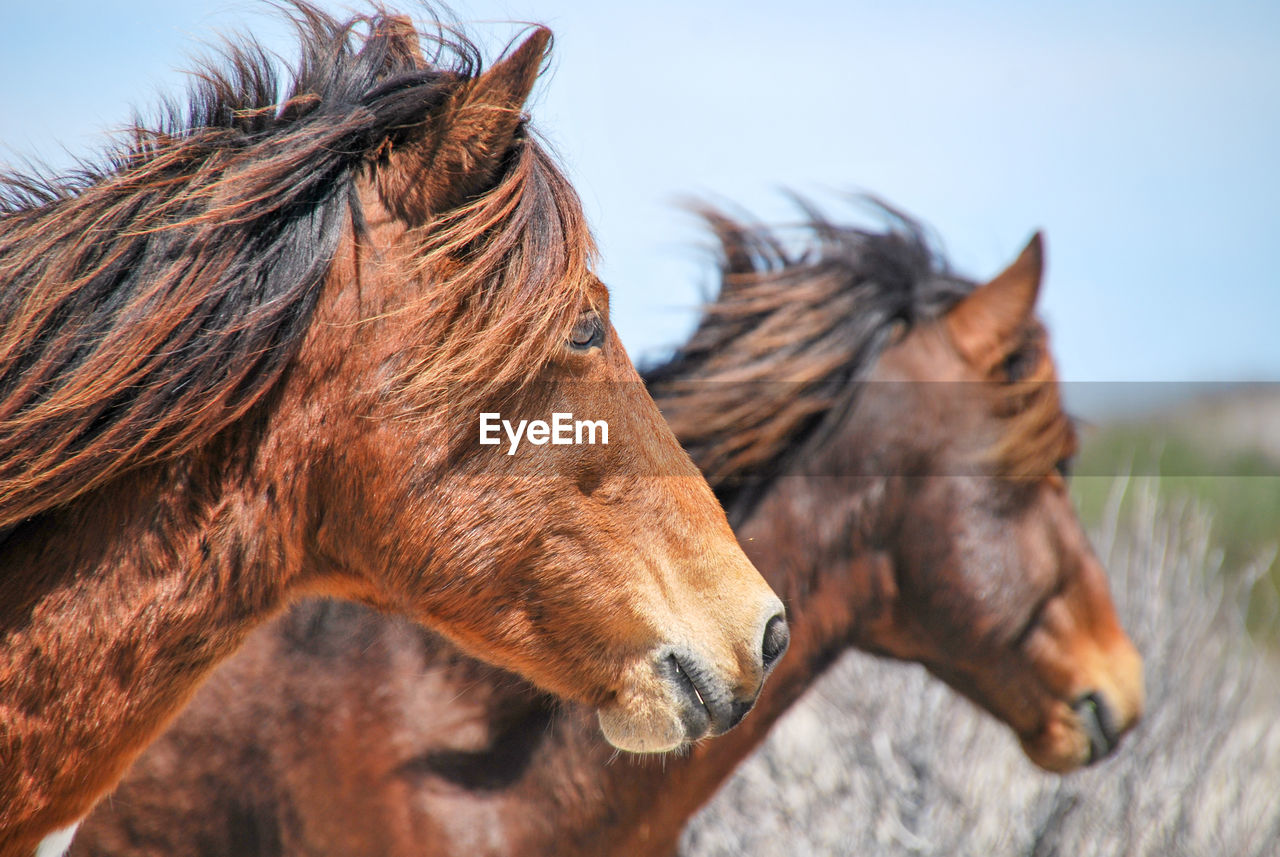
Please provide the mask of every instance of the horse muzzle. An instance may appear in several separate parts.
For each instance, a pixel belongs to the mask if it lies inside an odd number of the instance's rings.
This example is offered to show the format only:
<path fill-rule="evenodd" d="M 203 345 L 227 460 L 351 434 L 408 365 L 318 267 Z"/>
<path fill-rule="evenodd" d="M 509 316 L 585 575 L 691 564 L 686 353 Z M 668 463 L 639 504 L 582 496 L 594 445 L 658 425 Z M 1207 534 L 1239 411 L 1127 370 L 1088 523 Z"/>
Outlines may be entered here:
<path fill-rule="evenodd" d="M 722 735 L 738 724 L 752 708 L 762 689 L 764 680 L 787 649 L 791 635 L 783 614 L 777 612 L 765 624 L 758 648 L 735 682 L 728 679 L 686 645 L 661 646 L 650 659 L 644 680 L 636 682 L 630 691 L 599 711 L 600 725 L 607 740 L 617 748 L 633 752 L 666 752 L 703 738 Z"/>
<path fill-rule="evenodd" d="M 693 741 L 706 736 L 719 736 L 736 726 L 754 705 L 762 686 L 758 684 L 748 693 L 736 693 L 728 683 L 717 679 L 713 672 L 701 666 L 696 658 L 684 652 L 673 651 L 660 659 L 656 668 L 681 705 L 681 719 L 686 731 L 686 740 Z M 789 645 L 789 629 L 783 616 L 777 613 L 767 622 L 759 652 L 762 678 L 767 675 Z"/>

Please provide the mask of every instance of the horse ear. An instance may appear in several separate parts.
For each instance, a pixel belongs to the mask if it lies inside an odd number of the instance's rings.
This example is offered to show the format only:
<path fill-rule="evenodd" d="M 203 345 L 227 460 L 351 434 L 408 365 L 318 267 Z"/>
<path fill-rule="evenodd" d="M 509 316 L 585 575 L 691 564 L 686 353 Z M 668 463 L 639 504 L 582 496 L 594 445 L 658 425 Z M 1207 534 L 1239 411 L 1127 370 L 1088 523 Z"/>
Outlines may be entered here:
<path fill-rule="evenodd" d="M 549 30 L 539 26 L 522 44 L 481 75 L 463 83 L 433 117 L 426 120 L 412 142 L 392 153 L 379 173 L 379 184 L 384 202 L 405 220 L 420 222 L 456 206 L 493 185 L 521 127 L 523 106 L 540 72 L 552 36 Z"/>
<path fill-rule="evenodd" d="M 1036 232 L 1015 261 L 993 279 L 977 288 L 948 312 L 945 321 L 957 348 L 973 365 L 984 366 L 1001 358 L 1008 349 L 1006 344 L 1016 336 L 1033 314 L 1038 296 L 1043 272 L 1043 241 L 1041 233 Z"/>

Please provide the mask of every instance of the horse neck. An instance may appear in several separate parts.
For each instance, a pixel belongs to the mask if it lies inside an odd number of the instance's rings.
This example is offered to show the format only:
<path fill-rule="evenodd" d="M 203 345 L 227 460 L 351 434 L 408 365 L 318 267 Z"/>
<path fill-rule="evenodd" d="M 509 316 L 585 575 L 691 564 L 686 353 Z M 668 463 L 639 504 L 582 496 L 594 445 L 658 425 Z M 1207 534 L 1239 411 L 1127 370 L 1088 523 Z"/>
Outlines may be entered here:
<path fill-rule="evenodd" d="M 621 759 L 608 764 L 607 748 L 597 747 L 595 768 L 603 780 L 598 789 L 586 793 L 606 795 L 596 813 L 582 812 L 580 830 L 600 830 L 598 837 L 585 836 L 586 846 L 581 852 L 556 847 L 545 852 L 569 855 L 611 853 L 656 857 L 674 854 L 683 826 L 767 735 L 771 727 L 853 641 L 856 627 L 877 617 L 889 566 L 883 554 L 873 548 L 877 533 L 852 531 L 841 545 L 833 535 L 816 538 L 813 528 L 823 514 L 852 515 L 850 503 L 864 524 L 879 527 L 886 498 L 884 479 L 841 480 L 838 485 L 800 478 L 779 480 L 745 524 L 737 528 L 741 544 L 787 605 L 791 636 L 790 648 L 774 670 L 752 712 L 730 733 L 695 746 L 687 755 L 627 764 Z M 561 731 L 559 740 L 571 742 L 595 741 L 588 728 L 581 724 Z M 563 807 L 562 820 L 574 818 L 574 807 Z M 582 750 L 571 747 L 563 755 L 581 758 Z M 838 498 L 824 492 L 840 491 Z"/>
<path fill-rule="evenodd" d="M 162 728 L 208 671 L 237 647 L 250 627 L 272 615 L 284 601 L 287 556 L 298 553 L 271 521 L 278 501 L 274 485 L 254 484 L 247 452 L 233 462 L 212 449 L 164 465 L 140 470 L 70 504 L 29 521 L 11 534 L 2 547 L 6 595 L 0 614 L 0 708 L 6 728 L 0 731 L 0 754 L 6 773 L 0 780 L 0 855 L 31 855 L 42 835 L 75 822 L 114 784 L 130 761 Z"/>

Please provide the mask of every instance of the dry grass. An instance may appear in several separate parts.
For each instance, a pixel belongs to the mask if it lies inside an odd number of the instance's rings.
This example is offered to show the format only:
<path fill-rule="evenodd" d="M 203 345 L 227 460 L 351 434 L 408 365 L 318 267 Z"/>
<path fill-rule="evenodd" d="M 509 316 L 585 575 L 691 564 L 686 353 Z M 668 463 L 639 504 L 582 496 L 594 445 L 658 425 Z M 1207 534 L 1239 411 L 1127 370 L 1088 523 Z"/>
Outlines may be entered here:
<path fill-rule="evenodd" d="M 1098 767 L 1063 778 L 1042 774 L 1025 760 L 1010 733 L 916 667 L 880 662 L 866 655 L 849 655 L 778 724 L 764 748 L 752 757 L 687 829 L 681 846 L 684 857 L 723 855 L 1034 855 L 1272 856 L 1280 852 L 1280 670 L 1244 633 L 1244 605 L 1251 581 L 1271 560 L 1264 556 L 1242 574 L 1222 574 L 1221 553 L 1212 547 L 1208 516 L 1191 505 L 1161 505 L 1154 479 L 1117 481 L 1095 545 L 1108 565 L 1125 624 L 1147 659 L 1148 716 L 1113 758 Z"/>

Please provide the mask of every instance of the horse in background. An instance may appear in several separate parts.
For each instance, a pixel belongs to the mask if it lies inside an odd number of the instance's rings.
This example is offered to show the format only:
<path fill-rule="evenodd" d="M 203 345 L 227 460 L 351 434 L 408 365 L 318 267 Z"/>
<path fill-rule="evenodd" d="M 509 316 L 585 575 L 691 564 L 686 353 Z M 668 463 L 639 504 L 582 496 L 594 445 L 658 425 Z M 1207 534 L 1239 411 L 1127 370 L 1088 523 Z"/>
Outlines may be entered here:
<path fill-rule="evenodd" d="M 1010 727 L 1033 763 L 1062 773 L 1106 757 L 1141 716 L 1142 662 L 1117 621 L 1104 573 L 1074 514 L 1065 483 L 1077 437 L 1061 406 L 1046 331 L 1034 313 L 1043 271 L 1038 235 L 1007 270 L 981 286 L 954 274 L 914 221 L 892 213 L 883 232 L 838 225 L 812 210 L 802 246 L 790 248 L 779 234 L 708 211 L 721 251 L 722 285 L 691 340 L 646 377 L 656 400 L 723 500 L 741 542 L 788 604 L 793 641 L 755 709 L 734 732 L 675 757 L 618 760 L 592 729 L 588 711 L 555 700 L 514 677 L 471 660 L 407 624 L 334 602 L 305 603 L 256 637 L 209 682 L 183 717 L 135 766 L 113 802 L 89 820 L 76 855 L 149 857 L 176 853 L 266 855 L 671 855 L 686 822 L 825 669 L 852 648 L 919 663 Z"/>
<path fill-rule="evenodd" d="M 257 627 L 303 595 L 347 598 L 405 616 L 545 689 L 595 710 L 608 741 L 626 751 L 664 751 L 730 728 L 751 704 L 787 639 L 780 603 L 738 547 L 719 504 L 660 416 L 614 333 L 579 200 L 521 113 L 548 52 L 549 32 L 538 28 L 487 72 L 465 39 L 437 37 L 428 62 L 409 20 L 379 11 L 339 21 L 300 1 L 291 7 L 303 50 L 289 81 L 280 81 L 263 47 L 233 48 L 224 67 L 205 69 L 186 109 L 175 107 L 157 130 L 138 129 L 107 165 L 63 180 L 10 174 L 0 189 L 0 763 L 0 856 L 60 853 L 80 821 L 211 671 Z M 510 456 L 476 443 L 477 415 L 498 410 L 537 416 L 567 410 L 609 422 L 612 443 Z"/>

